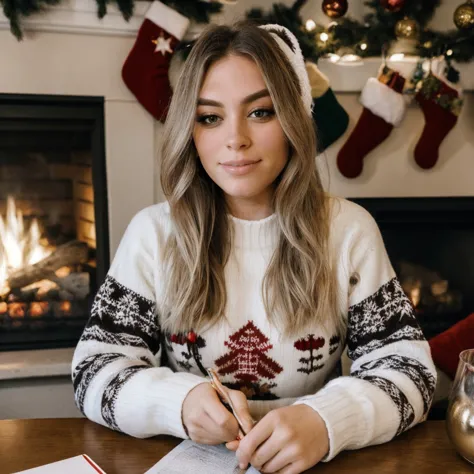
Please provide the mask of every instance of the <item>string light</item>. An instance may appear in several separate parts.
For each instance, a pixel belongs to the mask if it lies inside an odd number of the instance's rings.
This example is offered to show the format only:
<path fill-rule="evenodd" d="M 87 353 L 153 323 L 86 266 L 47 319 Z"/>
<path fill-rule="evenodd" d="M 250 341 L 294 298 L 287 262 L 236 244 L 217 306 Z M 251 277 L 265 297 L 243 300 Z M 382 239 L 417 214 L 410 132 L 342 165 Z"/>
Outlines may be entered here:
<path fill-rule="evenodd" d="M 400 61 L 404 59 L 405 55 L 402 53 L 394 53 L 396 54 L 392 54 L 389 59 L 391 61 Z"/>
<path fill-rule="evenodd" d="M 337 62 L 341 65 L 348 66 L 359 66 L 363 64 L 363 62 L 359 56 L 355 54 L 351 53 L 347 53 L 340 57 L 339 61 Z"/>
<path fill-rule="evenodd" d="M 453 52 L 453 51 L 454 50 L 450 49 L 446 51 L 446 55 L 448 56 L 452 56 Z"/>
<path fill-rule="evenodd" d="M 368 47 L 366 43 L 362 43 L 360 46 L 360 49 L 364 51 L 368 48 L 366 47 Z"/>
<path fill-rule="evenodd" d="M 312 19 L 308 19 L 310 20 L 307 20 L 305 26 L 307 31 L 311 31 L 315 29 L 316 28 L 316 24 Z"/>
<path fill-rule="evenodd" d="M 337 63 L 340 59 L 340 57 L 339 55 L 332 53 L 328 53 L 326 57 L 333 63 Z"/>
<path fill-rule="evenodd" d="M 329 39 L 329 35 L 326 33 L 324 32 L 320 34 L 320 40 L 324 42 L 325 42 Z"/>

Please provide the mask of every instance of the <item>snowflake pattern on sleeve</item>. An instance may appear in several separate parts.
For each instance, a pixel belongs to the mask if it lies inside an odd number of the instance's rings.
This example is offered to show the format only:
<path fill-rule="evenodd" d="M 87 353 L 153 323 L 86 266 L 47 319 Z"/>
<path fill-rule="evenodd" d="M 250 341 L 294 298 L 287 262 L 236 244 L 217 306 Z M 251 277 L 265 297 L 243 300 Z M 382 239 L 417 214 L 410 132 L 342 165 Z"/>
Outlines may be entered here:
<path fill-rule="evenodd" d="M 396 406 L 400 417 L 400 423 L 396 435 L 397 436 L 408 429 L 414 420 L 415 416 L 414 411 L 405 394 L 392 382 L 384 378 L 371 375 L 361 375 L 360 378 L 369 382 L 378 387 L 390 396 L 390 397 Z"/>
<path fill-rule="evenodd" d="M 370 374 L 371 370 L 383 369 L 388 370 L 395 370 L 404 374 L 412 380 L 421 394 L 423 399 L 424 410 L 423 414 L 426 415 L 431 405 L 436 383 L 434 376 L 429 372 L 425 366 L 415 359 L 403 356 L 393 354 L 382 358 L 371 361 L 361 365 L 361 368 L 351 373 L 352 376 L 363 378 L 364 375 Z"/>
<path fill-rule="evenodd" d="M 125 358 L 124 354 L 114 353 L 108 353 L 106 354 L 96 354 L 88 357 L 78 364 L 74 370 L 72 376 L 76 403 L 80 411 L 84 414 L 84 401 L 86 393 L 92 379 L 107 365 L 121 358 Z"/>
<path fill-rule="evenodd" d="M 108 275 L 97 293 L 92 307 L 91 316 L 81 337 L 81 341 L 90 340 L 114 345 L 140 347 L 150 350 L 153 354 L 157 354 L 160 348 L 160 331 L 156 311 L 156 304 L 117 282 L 114 278 Z"/>
<path fill-rule="evenodd" d="M 412 304 L 404 292 L 397 278 L 393 278 L 372 295 L 361 302 L 349 308 L 348 324 L 348 356 L 353 360 L 391 343 L 403 340 L 419 341 L 425 339 L 416 318 Z"/>
<path fill-rule="evenodd" d="M 109 383 L 105 389 L 103 394 L 101 407 L 102 409 L 102 417 L 109 427 L 117 431 L 121 431 L 117 423 L 115 414 L 116 404 L 120 391 L 127 381 L 134 375 L 141 370 L 145 370 L 150 367 L 143 365 L 134 365 L 126 368 L 120 371 Z"/>

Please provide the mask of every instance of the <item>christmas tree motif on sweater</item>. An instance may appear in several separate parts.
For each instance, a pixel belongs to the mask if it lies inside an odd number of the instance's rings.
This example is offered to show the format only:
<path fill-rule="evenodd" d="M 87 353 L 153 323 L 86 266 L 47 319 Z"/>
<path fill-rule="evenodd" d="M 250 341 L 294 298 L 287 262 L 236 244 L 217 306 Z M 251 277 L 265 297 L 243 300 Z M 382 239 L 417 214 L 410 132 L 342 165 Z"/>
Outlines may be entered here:
<path fill-rule="evenodd" d="M 325 339 L 321 337 L 315 338 L 314 334 L 309 334 L 309 335 L 296 341 L 293 346 L 298 350 L 304 352 L 309 351 L 309 357 L 307 358 L 303 357 L 299 359 L 299 362 L 303 364 L 303 367 L 298 368 L 297 371 L 309 374 L 316 371 L 321 369 L 325 364 L 315 364 L 315 362 L 321 360 L 324 355 L 315 353 L 325 345 Z"/>
<path fill-rule="evenodd" d="M 338 349 L 340 341 L 340 336 L 336 335 L 335 335 L 331 337 L 329 343 L 329 355 L 332 355 Z"/>
<path fill-rule="evenodd" d="M 270 391 L 277 384 L 263 381 L 262 379 L 272 380 L 280 373 L 284 370 L 278 363 L 266 355 L 266 352 L 273 348 L 267 337 L 256 327 L 251 320 L 246 325 L 230 336 L 229 340 L 224 342 L 225 346 L 229 347 L 230 351 L 219 358 L 215 362 L 219 374 L 224 375 L 233 374 L 237 383 L 225 383 L 229 388 L 241 390 L 249 399 L 266 400 L 277 399 L 278 397 Z"/>
<path fill-rule="evenodd" d="M 172 348 L 172 343 L 177 344 L 182 346 L 186 345 L 186 351 L 182 351 L 181 354 L 184 358 L 184 360 L 177 360 L 177 364 L 189 372 L 192 367 L 191 359 L 195 360 L 197 366 L 203 375 L 207 377 L 207 372 L 201 363 L 202 357 L 198 350 L 207 346 L 204 339 L 193 331 L 190 331 L 185 334 L 183 333 L 167 335 L 168 346 Z"/>

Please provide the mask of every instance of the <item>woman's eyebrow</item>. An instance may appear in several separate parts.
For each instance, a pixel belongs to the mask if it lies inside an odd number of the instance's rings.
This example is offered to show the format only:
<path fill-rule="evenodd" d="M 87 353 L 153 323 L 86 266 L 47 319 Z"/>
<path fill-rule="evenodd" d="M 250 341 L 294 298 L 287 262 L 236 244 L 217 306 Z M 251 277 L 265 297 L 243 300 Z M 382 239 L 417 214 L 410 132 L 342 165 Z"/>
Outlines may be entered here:
<path fill-rule="evenodd" d="M 248 104 L 260 98 L 270 96 L 268 89 L 263 89 L 259 91 L 251 94 L 244 98 L 241 102 L 241 104 Z M 219 107 L 223 108 L 224 106 L 222 103 L 211 99 L 199 98 L 197 104 L 198 105 L 205 105 Z"/>

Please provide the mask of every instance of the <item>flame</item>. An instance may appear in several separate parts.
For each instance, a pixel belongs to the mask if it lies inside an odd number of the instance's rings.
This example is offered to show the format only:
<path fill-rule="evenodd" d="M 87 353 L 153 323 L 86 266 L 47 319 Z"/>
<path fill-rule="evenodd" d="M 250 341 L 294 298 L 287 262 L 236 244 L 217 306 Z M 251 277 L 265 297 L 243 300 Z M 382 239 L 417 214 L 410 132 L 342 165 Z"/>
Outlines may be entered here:
<path fill-rule="evenodd" d="M 416 308 L 420 302 L 421 296 L 420 288 L 418 287 L 411 289 L 410 295 L 409 297 L 414 307 Z"/>
<path fill-rule="evenodd" d="M 28 230 L 26 231 L 22 212 L 16 209 L 15 201 L 12 196 L 8 196 L 7 203 L 6 217 L 5 221 L 0 214 L 0 295 L 5 294 L 9 291 L 7 283 L 10 273 L 25 266 L 39 262 L 50 254 L 50 250 L 40 243 L 41 232 L 36 217 L 31 223 Z"/>
<path fill-rule="evenodd" d="M 60 308 L 63 313 L 67 315 L 71 315 L 72 306 L 70 301 L 65 301 L 67 300 L 60 302 Z"/>
<path fill-rule="evenodd" d="M 29 313 L 31 317 L 39 317 L 46 313 L 48 311 L 49 307 L 49 306 L 48 302 L 32 302 L 29 309 Z"/>

